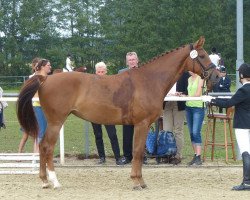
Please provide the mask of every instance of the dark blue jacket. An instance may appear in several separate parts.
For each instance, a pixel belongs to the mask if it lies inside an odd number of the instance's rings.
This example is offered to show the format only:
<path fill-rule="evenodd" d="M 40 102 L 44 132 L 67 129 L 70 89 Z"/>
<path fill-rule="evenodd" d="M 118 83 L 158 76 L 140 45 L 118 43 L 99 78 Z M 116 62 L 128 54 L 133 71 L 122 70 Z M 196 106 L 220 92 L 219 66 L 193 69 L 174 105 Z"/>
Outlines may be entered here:
<path fill-rule="evenodd" d="M 237 90 L 237 92 L 233 95 L 231 99 L 222 99 L 220 98 L 212 99 L 212 104 L 216 105 L 216 106 L 228 108 L 229 107 L 235 106 L 234 120 L 233 125 L 234 128 L 245 129 L 250 129 L 250 83 L 247 83 Z"/>
<path fill-rule="evenodd" d="M 177 82 L 176 86 L 176 90 L 177 92 L 181 92 L 186 95 L 188 95 L 187 86 L 188 88 L 188 79 L 190 76 L 191 75 L 187 72 L 184 72 L 180 79 Z M 185 110 L 186 101 L 177 101 L 178 110 L 180 111 Z"/>
<path fill-rule="evenodd" d="M 231 81 L 229 77 L 226 75 L 224 81 L 222 77 L 221 77 L 219 81 L 215 86 L 213 90 L 215 92 L 230 92 Z"/>

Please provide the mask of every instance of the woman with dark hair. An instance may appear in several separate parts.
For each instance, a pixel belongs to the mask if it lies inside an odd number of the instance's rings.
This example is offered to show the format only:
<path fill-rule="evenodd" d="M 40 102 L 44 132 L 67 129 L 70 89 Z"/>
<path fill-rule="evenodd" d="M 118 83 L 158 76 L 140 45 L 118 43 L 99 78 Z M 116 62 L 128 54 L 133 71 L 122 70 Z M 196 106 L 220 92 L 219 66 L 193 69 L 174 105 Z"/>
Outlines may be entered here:
<path fill-rule="evenodd" d="M 34 101 L 33 104 L 34 110 L 38 123 L 39 128 L 38 139 L 38 143 L 41 141 L 45 133 L 47 126 L 47 122 L 43 112 L 39 101 Z M 35 68 L 35 75 L 39 75 L 46 76 L 51 72 L 51 65 L 49 61 L 50 60 L 45 59 L 41 59 L 37 64 Z M 38 93 L 36 93 L 34 97 L 38 97 Z"/>
<path fill-rule="evenodd" d="M 188 164 L 189 166 L 198 165 L 202 165 L 201 156 L 202 147 L 201 149 L 202 142 L 201 131 L 205 113 L 205 109 L 202 101 L 187 101 L 186 104 L 186 118 L 191 140 L 192 145 L 194 153 L 194 157 L 193 158 Z M 191 75 L 188 80 L 188 96 L 194 97 L 198 97 L 202 95 L 202 88 L 204 81 L 199 75 L 189 71 L 190 75 Z"/>

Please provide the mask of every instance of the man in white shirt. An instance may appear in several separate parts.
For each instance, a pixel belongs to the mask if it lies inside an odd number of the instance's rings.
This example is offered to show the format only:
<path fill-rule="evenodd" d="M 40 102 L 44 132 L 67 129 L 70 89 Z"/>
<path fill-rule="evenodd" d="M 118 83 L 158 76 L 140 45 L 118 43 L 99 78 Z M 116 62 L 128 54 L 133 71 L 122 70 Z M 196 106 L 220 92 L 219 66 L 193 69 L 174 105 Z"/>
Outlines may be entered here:
<path fill-rule="evenodd" d="M 69 54 L 68 53 L 66 60 L 66 70 L 69 72 L 73 71 L 74 67 L 73 67 L 71 59 L 71 55 Z"/>
<path fill-rule="evenodd" d="M 163 109 L 163 130 L 173 132 L 174 135 L 176 140 L 177 150 L 177 154 L 167 162 L 171 164 L 177 165 L 181 163 L 182 157 L 182 152 L 184 145 L 184 131 L 185 109 L 185 101 L 171 101 L 167 102 L 164 102 Z M 187 90 L 189 74 L 188 72 L 184 72 L 184 73 L 180 78 L 174 85 L 170 90 L 167 95 L 170 96 L 176 96 L 187 95 Z"/>
<path fill-rule="evenodd" d="M 211 51 L 212 52 L 209 56 L 213 64 L 215 64 L 217 69 L 219 69 L 219 63 L 220 59 L 219 55 L 218 55 L 215 47 L 213 47 Z"/>

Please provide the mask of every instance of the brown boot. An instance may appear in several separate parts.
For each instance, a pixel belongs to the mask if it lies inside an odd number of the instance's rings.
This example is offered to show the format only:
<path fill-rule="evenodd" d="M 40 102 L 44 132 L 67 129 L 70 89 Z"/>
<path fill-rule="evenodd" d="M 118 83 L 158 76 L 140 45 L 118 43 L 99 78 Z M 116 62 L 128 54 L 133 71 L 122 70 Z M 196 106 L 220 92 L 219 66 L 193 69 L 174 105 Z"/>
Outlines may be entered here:
<path fill-rule="evenodd" d="M 170 164 L 177 165 L 181 163 L 181 158 L 175 157 L 174 157 L 170 160 Z"/>

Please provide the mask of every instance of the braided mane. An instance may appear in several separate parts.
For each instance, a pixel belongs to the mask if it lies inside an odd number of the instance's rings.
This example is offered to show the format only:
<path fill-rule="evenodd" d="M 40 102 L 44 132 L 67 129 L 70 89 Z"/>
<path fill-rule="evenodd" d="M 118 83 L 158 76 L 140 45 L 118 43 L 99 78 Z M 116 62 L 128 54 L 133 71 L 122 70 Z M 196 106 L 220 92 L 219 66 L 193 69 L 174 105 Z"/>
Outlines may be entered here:
<path fill-rule="evenodd" d="M 184 46 L 178 47 L 176 48 L 163 53 L 154 57 L 148 61 L 141 64 L 138 66 L 140 67 L 150 63 L 159 58 L 173 52 L 185 47 L 187 45 L 182 45 Z"/>

